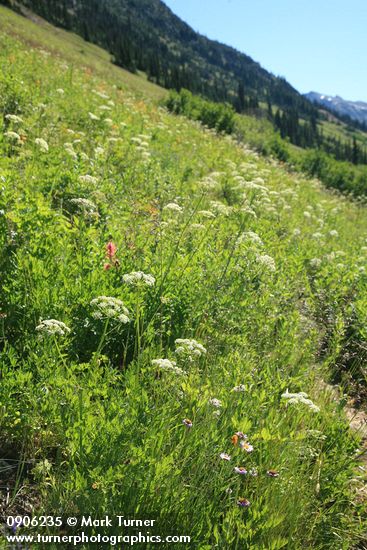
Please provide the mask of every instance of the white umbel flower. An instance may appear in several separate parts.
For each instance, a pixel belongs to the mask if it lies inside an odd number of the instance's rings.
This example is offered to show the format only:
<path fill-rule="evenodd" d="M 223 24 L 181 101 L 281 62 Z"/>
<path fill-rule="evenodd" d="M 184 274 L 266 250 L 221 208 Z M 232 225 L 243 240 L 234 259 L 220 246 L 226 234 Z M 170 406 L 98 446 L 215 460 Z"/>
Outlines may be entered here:
<path fill-rule="evenodd" d="M 9 121 L 14 123 L 15 124 L 19 124 L 23 122 L 23 119 L 17 115 L 11 114 L 7 114 L 6 116 L 5 114 L 5 119 Z"/>
<path fill-rule="evenodd" d="M 308 398 L 308 395 L 304 392 L 293 393 L 289 393 L 287 389 L 286 392 L 282 394 L 282 398 L 287 400 L 287 404 L 294 404 L 296 405 L 301 404 L 305 405 L 311 410 L 314 412 L 319 412 L 320 408 L 316 405 L 314 404 L 312 400 Z"/>
<path fill-rule="evenodd" d="M 19 142 L 21 139 L 19 134 L 13 131 L 8 131 L 4 133 L 5 137 L 6 137 L 10 140 Z"/>
<path fill-rule="evenodd" d="M 246 390 L 244 383 L 239 385 L 232 388 L 232 391 L 238 393 L 245 392 Z"/>
<path fill-rule="evenodd" d="M 270 271 L 273 272 L 277 271 L 276 270 L 275 262 L 273 258 L 271 256 L 267 255 L 258 255 L 257 257 L 257 261 Z"/>
<path fill-rule="evenodd" d="M 124 324 L 128 323 L 130 320 L 128 316 L 129 312 L 122 301 L 116 298 L 112 297 L 103 296 L 99 296 L 91 301 L 90 304 L 94 310 L 91 316 L 95 319 L 113 319 L 118 321 Z"/>
<path fill-rule="evenodd" d="M 198 210 L 198 215 L 205 218 L 211 219 L 216 217 L 214 213 L 210 211 L 206 210 L 200 210 L 199 212 Z"/>
<path fill-rule="evenodd" d="M 183 370 L 176 366 L 176 362 L 168 359 L 159 358 L 161 359 L 156 359 L 152 360 L 152 365 L 159 367 L 162 370 L 169 372 L 171 372 L 177 375 L 182 376 L 186 374 Z"/>
<path fill-rule="evenodd" d="M 222 403 L 219 399 L 215 398 L 211 398 L 209 401 L 209 405 L 210 403 L 213 407 L 218 408 L 222 407 Z"/>
<path fill-rule="evenodd" d="M 174 202 L 170 202 L 172 203 L 168 203 L 164 208 L 164 210 L 168 210 L 178 212 L 182 212 L 183 210 L 183 208 L 176 203 Z"/>
<path fill-rule="evenodd" d="M 38 326 L 36 327 L 36 331 L 43 335 L 59 335 L 63 336 L 71 332 L 70 328 L 66 326 L 63 322 L 53 319 L 49 319 L 47 320 L 42 320 Z"/>
<path fill-rule="evenodd" d="M 194 357 L 198 358 L 207 353 L 206 348 L 195 340 L 193 339 L 175 339 L 176 348 L 175 353 L 182 356 L 186 356 L 190 360 L 192 361 Z"/>
<path fill-rule="evenodd" d="M 88 114 L 91 120 L 96 121 L 100 120 L 100 118 L 98 116 L 91 112 L 88 113 Z"/>
<path fill-rule="evenodd" d="M 123 275 L 122 279 L 126 284 L 131 285 L 138 285 L 139 283 L 143 283 L 147 285 L 148 286 L 154 286 L 155 282 L 155 278 L 151 275 L 149 274 L 145 274 L 145 273 L 141 271 L 136 271 L 138 272 L 133 272 Z"/>
<path fill-rule="evenodd" d="M 79 197 L 81 198 L 74 198 L 69 201 L 73 204 L 80 210 L 85 214 L 92 215 L 96 213 L 97 211 L 97 207 L 93 202 L 88 199 L 83 198 Z"/>
<path fill-rule="evenodd" d="M 322 260 L 318 258 L 312 258 L 310 261 L 310 265 L 314 268 L 320 268 L 322 264 Z"/>
<path fill-rule="evenodd" d="M 49 151 L 49 147 L 47 142 L 42 138 L 36 138 L 35 140 L 35 144 L 38 146 L 41 151 L 46 153 Z"/>
<path fill-rule="evenodd" d="M 249 241 L 256 245 L 263 246 L 263 242 L 257 233 L 256 233 L 252 231 L 249 231 L 242 233 L 239 237 L 237 241 L 238 244 L 245 243 L 243 242 Z"/>
<path fill-rule="evenodd" d="M 95 177 L 88 174 L 84 175 L 82 175 L 78 178 L 81 183 L 89 183 L 94 184 L 98 183 L 98 179 Z"/>

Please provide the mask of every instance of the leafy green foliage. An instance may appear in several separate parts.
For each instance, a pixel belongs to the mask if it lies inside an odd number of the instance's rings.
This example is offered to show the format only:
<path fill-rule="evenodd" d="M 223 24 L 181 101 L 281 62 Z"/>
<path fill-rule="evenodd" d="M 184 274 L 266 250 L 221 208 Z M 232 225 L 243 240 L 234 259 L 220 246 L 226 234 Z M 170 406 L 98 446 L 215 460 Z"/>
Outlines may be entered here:
<path fill-rule="evenodd" d="M 200 121 L 207 127 L 216 129 L 219 132 L 232 133 L 234 128 L 234 110 L 230 105 L 218 103 L 210 102 L 204 99 L 194 95 L 187 90 L 181 90 L 179 93 L 171 91 L 169 96 L 165 102 L 165 104 L 170 111 L 176 114 L 181 114 L 186 116 L 191 119 Z"/>
<path fill-rule="evenodd" d="M 321 149 L 310 149 L 304 150 L 295 147 L 286 139 L 282 139 L 280 135 L 276 133 L 268 120 L 264 119 L 256 119 L 247 115 L 236 116 L 235 123 L 235 134 L 262 154 L 266 156 L 271 155 L 283 162 L 287 162 L 292 168 L 310 176 L 319 178 L 326 187 L 333 188 L 345 194 L 358 199 L 364 202 L 367 191 L 366 183 L 367 173 L 367 168 L 362 165 L 356 166 L 348 162 L 342 162 L 330 154 Z"/>

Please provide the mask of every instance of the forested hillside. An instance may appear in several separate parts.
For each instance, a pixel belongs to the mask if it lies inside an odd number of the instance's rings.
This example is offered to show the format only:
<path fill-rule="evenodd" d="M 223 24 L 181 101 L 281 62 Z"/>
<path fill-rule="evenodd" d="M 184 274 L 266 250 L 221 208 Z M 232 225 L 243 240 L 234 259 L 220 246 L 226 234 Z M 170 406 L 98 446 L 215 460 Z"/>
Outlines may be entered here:
<path fill-rule="evenodd" d="M 160 0 L 53 0 L 46 2 L 42 0 L 25 0 L 14 2 L 8 1 L 16 7 L 23 5 L 30 8 L 53 23 L 75 31 L 86 39 L 102 46 L 112 53 L 116 63 L 133 70 L 138 69 L 145 71 L 160 84 L 170 88 L 186 88 L 216 100 L 233 102 L 237 99 L 241 102 L 252 97 L 254 102 L 268 99 L 281 107 L 294 107 L 303 114 L 316 113 L 316 109 L 283 79 L 277 78 L 266 71 L 249 57 L 229 47 L 209 39 L 197 33 L 172 13 L 170 9 Z M 237 97 L 239 83 L 246 92 L 247 98 Z"/>
<path fill-rule="evenodd" d="M 248 56 L 230 47 L 207 38 L 194 31 L 182 21 L 160 0 L 47 0 L 0 0 L 3 3 L 23 12 L 28 8 L 55 24 L 78 33 L 85 39 L 101 46 L 110 52 L 115 63 L 132 71 L 144 71 L 152 81 L 166 88 L 186 89 L 215 101 L 230 103 L 238 112 L 268 118 L 283 138 L 300 147 L 320 148 L 339 159 L 358 164 L 367 162 L 366 143 L 358 133 L 331 131 L 325 127 L 326 115 L 311 102 L 299 93 L 283 78 L 277 77 L 265 70 Z M 355 125 L 350 119 L 348 125 Z"/>

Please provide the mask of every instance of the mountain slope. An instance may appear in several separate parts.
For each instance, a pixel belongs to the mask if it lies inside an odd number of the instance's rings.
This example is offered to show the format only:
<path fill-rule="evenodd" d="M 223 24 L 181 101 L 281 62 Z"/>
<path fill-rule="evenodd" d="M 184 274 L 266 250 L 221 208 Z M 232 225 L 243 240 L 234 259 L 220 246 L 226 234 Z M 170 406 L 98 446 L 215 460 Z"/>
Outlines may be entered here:
<path fill-rule="evenodd" d="M 367 103 L 362 101 L 348 101 L 339 96 L 329 96 L 315 92 L 310 92 L 304 95 L 305 97 L 314 103 L 326 107 L 337 114 L 354 120 L 367 127 Z"/>
<path fill-rule="evenodd" d="M 342 128 L 336 128 L 337 124 L 323 123 L 327 118 L 319 107 L 297 92 L 285 79 L 277 77 L 265 70 L 248 56 L 230 47 L 202 36 L 177 17 L 161 0 L 47 0 L 0 0 L 7 5 L 31 17 L 36 13 L 56 25 L 72 30 L 87 40 L 108 50 L 114 63 L 135 73 L 145 72 L 149 80 L 165 88 L 173 88 L 177 90 L 184 88 L 218 102 L 228 102 L 240 113 L 245 113 L 270 119 L 275 129 L 293 144 L 303 148 L 321 148 L 341 160 L 364 162 L 367 158 L 364 148 L 364 139 L 357 134 L 352 136 Z M 348 125 L 359 124 L 348 119 Z M 354 139 L 357 152 L 353 155 Z"/>
<path fill-rule="evenodd" d="M 174 14 L 161 0 L 50 0 L 46 2 L 38 0 L 0 0 L 5 4 L 18 7 L 26 6 L 53 23 L 75 31 L 83 37 L 108 49 L 113 55 L 116 63 L 129 68 L 137 68 L 145 71 L 153 78 L 166 87 L 184 87 L 217 100 L 225 100 L 235 104 L 244 100 L 238 97 L 239 86 L 244 91 L 245 101 L 258 100 L 269 101 L 283 108 L 297 109 L 303 115 L 316 115 L 317 110 L 283 78 L 276 77 L 265 70 L 248 56 L 218 42 L 209 39 L 195 32 Z"/>
<path fill-rule="evenodd" d="M 364 547 L 366 509 L 357 497 L 363 471 L 355 471 L 360 436 L 349 432 L 344 410 L 344 392 L 329 392 L 319 380 L 330 369 L 342 381 L 364 376 L 366 360 L 366 216 L 363 207 L 325 191 L 317 181 L 312 182 L 259 155 L 229 136 L 224 137 L 182 117 L 173 116 L 154 102 L 156 88 L 108 63 L 101 50 L 48 25 L 39 26 L 0 7 L 0 66 L 7 70 L 0 82 L 0 365 L 0 432 L 1 464 L 0 509 L 3 517 L 52 515 L 57 517 L 130 518 L 155 521 L 152 529 L 124 530 L 115 522 L 101 531 L 89 525 L 78 527 L 50 525 L 45 536 L 59 535 L 65 548 L 77 545 L 84 550 L 102 545 L 147 547 L 141 536 L 161 536 L 161 549 L 188 548 L 330 550 L 341 547 Z M 35 535 L 37 531 L 24 524 L 2 526 L 3 547 L 7 535 Z M 132 91 L 140 81 L 146 95 Z"/>

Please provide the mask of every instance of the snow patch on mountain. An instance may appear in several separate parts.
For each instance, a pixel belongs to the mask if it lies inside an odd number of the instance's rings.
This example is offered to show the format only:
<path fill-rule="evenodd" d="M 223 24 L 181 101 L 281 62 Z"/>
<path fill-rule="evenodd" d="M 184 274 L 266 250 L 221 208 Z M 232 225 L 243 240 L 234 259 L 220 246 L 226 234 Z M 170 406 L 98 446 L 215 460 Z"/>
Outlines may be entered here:
<path fill-rule="evenodd" d="M 367 103 L 362 101 L 348 101 L 339 96 L 331 96 L 314 92 L 310 92 L 304 95 L 309 100 L 320 105 L 325 106 L 333 110 L 337 114 L 347 116 L 356 121 L 367 124 Z"/>

